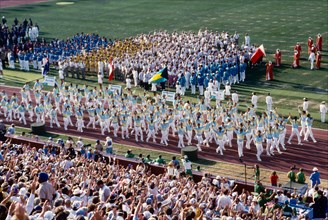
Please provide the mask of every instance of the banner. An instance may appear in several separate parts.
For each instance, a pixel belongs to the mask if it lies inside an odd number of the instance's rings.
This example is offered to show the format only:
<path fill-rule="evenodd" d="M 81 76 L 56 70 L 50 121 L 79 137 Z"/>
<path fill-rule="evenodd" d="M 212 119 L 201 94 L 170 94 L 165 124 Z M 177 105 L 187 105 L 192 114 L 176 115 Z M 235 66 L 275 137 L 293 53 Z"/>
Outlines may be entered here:
<path fill-rule="evenodd" d="M 175 92 L 163 91 L 162 92 L 162 97 L 164 97 L 165 95 L 166 101 L 173 102 L 174 102 L 174 100 L 176 93 Z"/>
<path fill-rule="evenodd" d="M 43 84 L 50 86 L 55 86 L 56 82 L 56 77 L 46 76 L 44 78 Z"/>
<path fill-rule="evenodd" d="M 224 100 L 225 96 L 224 94 L 224 90 L 220 91 L 212 91 L 211 95 L 211 99 L 218 100 Z"/>
<path fill-rule="evenodd" d="M 122 93 L 122 86 L 118 85 L 111 85 L 109 89 L 110 89 L 114 94 L 117 90 L 119 95 L 120 94 Z"/>

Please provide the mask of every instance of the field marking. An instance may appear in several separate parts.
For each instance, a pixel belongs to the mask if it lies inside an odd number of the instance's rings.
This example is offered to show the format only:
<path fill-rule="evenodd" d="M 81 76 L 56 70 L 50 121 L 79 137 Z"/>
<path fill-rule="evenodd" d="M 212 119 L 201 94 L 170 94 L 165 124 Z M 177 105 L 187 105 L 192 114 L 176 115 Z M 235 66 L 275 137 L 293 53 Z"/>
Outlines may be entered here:
<path fill-rule="evenodd" d="M 75 4 L 75 2 L 57 2 L 56 5 L 71 5 Z"/>

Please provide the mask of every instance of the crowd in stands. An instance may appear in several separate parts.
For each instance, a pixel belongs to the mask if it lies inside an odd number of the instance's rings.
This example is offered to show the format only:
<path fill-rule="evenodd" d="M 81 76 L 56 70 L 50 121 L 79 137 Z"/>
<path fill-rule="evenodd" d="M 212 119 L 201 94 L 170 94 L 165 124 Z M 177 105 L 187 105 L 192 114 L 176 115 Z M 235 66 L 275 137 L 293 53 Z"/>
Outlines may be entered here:
<path fill-rule="evenodd" d="M 180 162 L 174 158 L 168 164 L 166 173 L 157 176 L 150 173 L 144 158 L 136 167 L 131 166 L 121 167 L 113 156 L 107 161 L 99 155 L 98 157 L 89 157 L 81 150 L 85 148 L 81 139 L 75 143 L 70 140 L 57 142 L 61 145 L 60 151 L 56 152 L 49 151 L 50 147 L 54 142 L 50 139 L 42 150 L 29 145 L 14 145 L 9 138 L 6 142 L 0 142 L 0 183 L 1 187 L 0 198 L 0 219 L 67 219 L 120 220 L 124 219 L 143 220 L 196 219 L 202 220 L 219 219 L 309 219 L 308 212 L 304 212 L 310 205 L 313 209 L 313 218 L 324 218 L 327 210 L 327 191 L 322 190 L 316 185 L 308 190 L 305 195 L 299 195 L 296 191 L 292 192 L 277 190 L 268 190 L 256 179 L 254 193 L 244 190 L 236 192 L 236 186 L 224 178 L 205 175 L 200 182 L 194 182 L 193 178 L 188 169 L 179 170 Z M 98 151 L 102 151 L 101 143 L 97 142 L 94 147 Z M 188 158 L 184 158 L 181 162 L 187 168 Z"/>

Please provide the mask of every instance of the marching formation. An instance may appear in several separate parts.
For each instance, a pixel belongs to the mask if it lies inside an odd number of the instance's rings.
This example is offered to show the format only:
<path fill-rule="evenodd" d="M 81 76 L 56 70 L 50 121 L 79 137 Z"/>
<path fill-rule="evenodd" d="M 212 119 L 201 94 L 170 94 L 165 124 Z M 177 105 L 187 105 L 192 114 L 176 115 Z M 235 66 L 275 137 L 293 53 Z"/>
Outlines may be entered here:
<path fill-rule="evenodd" d="M 250 104 L 245 112 L 240 111 L 238 94 L 234 90 L 228 102 L 218 101 L 213 106 L 210 99 L 200 98 L 197 104 L 182 100 L 181 96 L 177 94 L 171 109 L 166 103 L 166 97 L 158 94 L 151 98 L 145 92 L 143 96 L 136 96 L 129 88 L 122 93 L 107 86 L 102 90 L 96 88 L 90 88 L 86 85 L 82 86 L 63 83 L 59 86 L 55 86 L 52 92 L 42 92 L 42 83 L 37 80 L 31 89 L 27 82 L 21 90 L 20 94 L 13 94 L 10 98 L 4 90 L 0 95 L 1 113 L 8 123 L 17 118 L 21 123 L 26 125 L 26 114 L 29 121 L 49 123 L 51 128 L 55 125 L 59 127 L 63 126 L 65 130 L 76 128 L 80 133 L 85 128 L 99 129 L 102 135 L 112 134 L 115 138 L 120 135 L 122 139 L 129 138 L 133 134 L 136 142 L 151 141 L 155 143 L 160 139 L 160 143 L 167 146 L 169 142 L 169 136 L 178 136 L 178 147 L 182 148 L 195 142 L 200 152 L 203 147 L 210 147 L 211 143 L 216 144 L 216 152 L 222 155 L 227 146 L 232 147 L 232 140 L 236 137 L 239 157 L 243 157 L 243 147 L 249 149 L 253 143 L 257 150 L 256 158 L 261 162 L 261 155 L 265 151 L 267 156 L 271 156 L 276 152 L 280 155 L 286 148 L 285 142 L 286 130 L 286 124 L 290 123 L 293 131 L 287 142 L 289 145 L 296 134 L 298 144 L 302 145 L 300 136 L 304 136 L 304 141 L 308 141 L 309 136 L 316 143 L 311 130 L 313 119 L 307 111 L 308 105 L 306 99 L 300 110 L 300 118 L 291 116 L 284 119 L 273 106 L 272 96 L 268 94 L 266 98 L 267 110 L 258 115 L 256 113 L 258 98 L 257 94 L 253 93 Z M 61 124 L 59 118 L 63 119 Z"/>

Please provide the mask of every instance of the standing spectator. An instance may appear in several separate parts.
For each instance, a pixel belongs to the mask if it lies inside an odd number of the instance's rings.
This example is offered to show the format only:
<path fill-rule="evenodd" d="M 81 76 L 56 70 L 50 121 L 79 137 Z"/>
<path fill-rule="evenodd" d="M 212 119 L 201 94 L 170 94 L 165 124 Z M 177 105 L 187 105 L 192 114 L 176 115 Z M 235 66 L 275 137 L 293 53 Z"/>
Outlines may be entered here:
<path fill-rule="evenodd" d="M 54 188 L 53 185 L 48 182 L 49 176 L 47 173 L 41 172 L 38 176 L 38 181 L 40 185 L 37 191 L 40 198 L 42 202 L 49 201 L 51 204 L 54 199 L 55 199 L 56 193 Z"/>
<path fill-rule="evenodd" d="M 292 182 L 296 182 L 296 175 L 294 171 L 295 168 L 293 167 L 291 167 L 289 172 L 287 174 L 287 178 Z"/>
<path fill-rule="evenodd" d="M 316 186 L 320 185 L 321 181 L 320 183 L 320 172 L 318 172 L 318 168 L 316 167 L 313 168 L 313 172 L 310 176 L 311 183 L 311 187 L 314 188 Z"/>
<path fill-rule="evenodd" d="M 323 195 L 323 191 L 319 189 L 318 194 L 314 199 L 313 212 L 313 218 L 316 219 L 327 219 L 327 206 L 328 202 L 327 201 L 327 197 Z"/>
<path fill-rule="evenodd" d="M 326 101 L 322 101 L 320 105 L 320 110 L 321 118 L 321 122 L 325 123 L 325 117 L 327 112 L 327 108 L 325 102 Z"/>
<path fill-rule="evenodd" d="M 276 175 L 276 171 L 273 171 L 270 177 L 270 180 L 271 186 L 276 186 L 277 188 L 278 184 L 278 180 L 279 178 L 277 174 Z"/>
<path fill-rule="evenodd" d="M 185 173 L 188 175 L 192 176 L 192 164 L 190 160 L 189 160 L 187 155 L 185 155 L 182 161 L 183 165 L 185 169 Z"/>
<path fill-rule="evenodd" d="M 8 128 L 7 133 L 11 135 L 14 135 L 15 133 L 15 125 L 14 124 L 10 124 L 12 125 Z"/>
<path fill-rule="evenodd" d="M 98 180 L 97 182 L 97 186 L 99 189 L 99 193 L 100 201 L 102 202 L 106 202 L 110 195 L 110 189 L 106 186 L 102 180 Z"/>
<path fill-rule="evenodd" d="M 305 175 L 303 171 L 303 168 L 300 168 L 299 171 L 296 176 L 297 176 L 297 183 L 304 184 L 305 184 L 306 179 Z"/>

